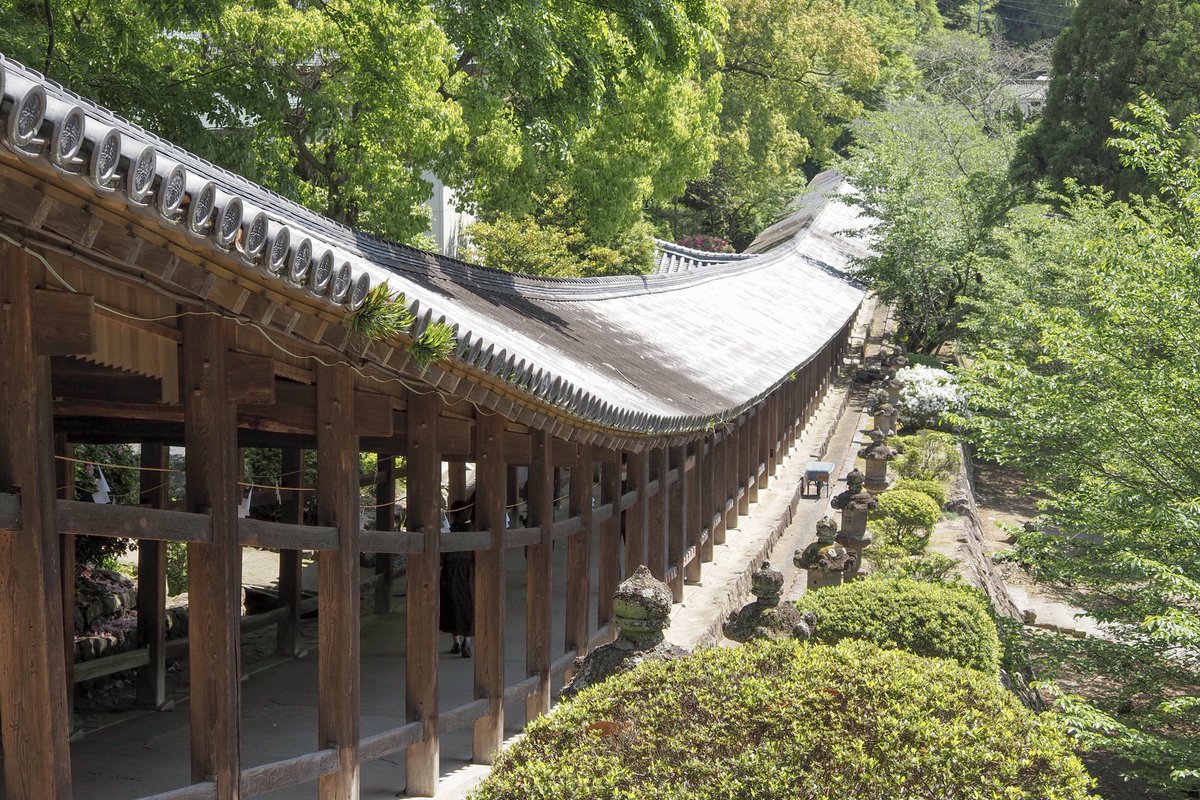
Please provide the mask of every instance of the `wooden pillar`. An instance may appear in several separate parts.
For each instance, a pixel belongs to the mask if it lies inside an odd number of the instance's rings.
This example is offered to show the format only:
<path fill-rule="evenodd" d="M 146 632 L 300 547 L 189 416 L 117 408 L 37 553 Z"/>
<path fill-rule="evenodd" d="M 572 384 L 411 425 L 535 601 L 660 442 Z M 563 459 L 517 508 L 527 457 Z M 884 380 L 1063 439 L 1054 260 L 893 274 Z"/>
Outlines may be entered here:
<path fill-rule="evenodd" d="M 14 247 L 0 251 L 0 352 L 4 369 L 0 371 L 0 489 L 21 496 L 20 528 L 0 533 L 0 619 L 4 628 L 0 641 L 0 705 L 6 798 L 70 798 L 71 771 L 65 689 L 63 611 L 58 535 L 55 523 L 55 482 L 49 358 L 36 353 L 32 312 L 34 287 L 41 274 L 30 256 Z"/>
<path fill-rule="evenodd" d="M 440 742 L 438 731 L 438 656 L 440 599 L 441 457 L 437 443 L 437 423 L 441 402 L 438 395 L 409 392 L 407 410 L 407 525 L 409 530 L 422 534 L 423 551 L 409 554 L 407 564 L 406 713 L 408 722 L 421 722 L 422 739 L 407 749 L 407 792 L 411 795 L 431 797 L 435 795 L 439 776 Z"/>
<path fill-rule="evenodd" d="M 759 412 L 761 417 L 760 428 L 760 459 L 763 469 L 760 491 L 769 489 L 771 479 L 774 473 L 774 461 L 776 448 L 774 402 L 774 396 L 769 396 L 762 401 Z"/>
<path fill-rule="evenodd" d="M 620 510 L 622 453 L 615 451 L 610 453 L 611 459 L 603 461 L 601 468 L 601 504 L 613 503 L 613 514 L 601 525 L 599 549 L 597 626 L 602 627 L 613 622 L 613 595 L 621 579 L 620 548 L 619 550 L 622 514 Z"/>
<path fill-rule="evenodd" d="M 712 540 L 714 545 L 724 544 L 726 537 L 726 525 L 728 516 L 727 507 L 729 497 L 727 471 L 729 432 L 725 430 L 714 436 L 713 443 L 713 496 L 714 514 L 717 518 L 715 522 Z"/>
<path fill-rule="evenodd" d="M 695 458 L 694 465 L 685 488 L 685 506 L 687 510 L 687 546 L 685 552 L 692 551 L 693 557 L 685 569 L 685 581 L 696 583 L 700 582 L 705 532 L 709 526 L 702 498 L 703 487 L 703 472 L 706 459 L 705 448 L 707 442 L 705 438 L 694 441 L 690 446 Z"/>
<path fill-rule="evenodd" d="M 339 769 L 318 779 L 320 800 L 357 800 L 359 792 L 360 664 L 360 610 L 361 606 L 359 496 L 359 439 L 354 426 L 354 375 L 348 366 L 339 364 L 331 366 L 317 365 L 317 524 L 337 529 L 338 550 L 317 552 L 319 613 L 318 682 L 318 747 L 337 749 Z"/>
<path fill-rule="evenodd" d="M 741 517 L 749 515 L 750 498 L 749 481 L 751 473 L 751 443 L 752 439 L 749 412 L 741 417 L 735 436 L 736 440 L 736 456 L 737 492 L 735 493 L 737 516 Z"/>
<path fill-rule="evenodd" d="M 569 504 L 569 518 L 579 517 L 583 528 L 569 537 L 567 545 L 567 572 L 565 610 L 565 652 L 575 650 L 577 656 L 585 655 L 590 637 L 589 620 L 590 586 L 590 561 L 592 532 L 592 480 L 593 474 L 592 447 L 588 444 L 577 444 L 576 456 L 570 472 Z"/>
<path fill-rule="evenodd" d="M 489 699 L 489 714 L 475 721 L 473 735 L 473 761 L 491 765 L 503 741 L 504 721 L 506 570 L 505 565 L 505 523 L 508 471 L 505 461 L 504 417 L 498 414 L 477 411 L 475 430 L 476 476 L 475 525 L 479 530 L 490 530 L 492 538 L 490 548 L 476 552 L 475 560 L 475 642 L 474 685 L 476 699 Z"/>
<path fill-rule="evenodd" d="M 68 730 L 74 729 L 73 713 L 75 690 L 73 675 L 74 657 L 76 589 L 76 545 L 74 536 L 64 534 L 59 537 L 59 549 L 62 598 L 64 645 L 65 695 Z M 55 441 L 56 455 L 61 456 L 55 460 L 56 485 L 59 489 L 58 495 L 61 499 L 75 500 L 75 480 L 76 470 L 74 460 L 75 446 L 67 442 L 65 435 L 58 434 Z"/>
<path fill-rule="evenodd" d="M 648 451 L 644 450 L 640 452 L 626 452 L 626 479 L 627 491 L 637 491 L 636 500 L 624 513 L 625 546 L 626 550 L 624 575 L 627 577 L 633 574 L 637 567 L 647 563 L 647 537 L 650 528 L 647 489 L 649 481 L 649 462 Z"/>
<path fill-rule="evenodd" d="M 187 510 L 211 515 L 211 542 L 188 544 L 191 759 L 193 781 L 214 780 L 217 800 L 232 800 L 239 796 L 240 764 L 240 666 L 241 556 L 236 509 L 241 496 L 237 485 L 236 408 L 228 392 L 226 357 L 234 338 L 232 322 L 207 314 L 181 318 Z"/>
<path fill-rule="evenodd" d="M 540 526 L 540 542 L 526 547 L 526 598 L 527 602 L 526 665 L 527 677 L 539 676 L 539 686 L 527 699 L 527 723 L 549 711 L 551 690 L 552 560 L 553 547 L 552 534 L 555 489 L 552 439 L 545 430 L 531 430 L 531 461 L 529 469 L 528 492 L 531 526 Z"/>
<path fill-rule="evenodd" d="M 669 582 L 672 592 L 674 602 L 682 602 L 685 573 L 683 561 L 685 554 L 688 529 L 688 510 L 687 495 L 690 476 L 686 468 L 687 446 L 675 446 L 669 448 L 668 465 L 675 464 L 677 479 L 670 487 L 667 516 L 668 522 L 667 567 L 675 570 L 673 577 Z"/>
<path fill-rule="evenodd" d="M 767 473 L 768 479 L 775 475 L 775 470 L 779 468 L 780 457 L 779 444 L 783 437 L 780 427 L 780 416 L 779 412 L 780 390 L 776 389 L 774 394 L 767 399 Z"/>
<path fill-rule="evenodd" d="M 758 502 L 760 489 L 763 483 L 759 470 L 762 460 L 762 407 L 760 403 L 749 417 L 747 423 L 749 475 L 747 487 L 747 496 L 748 504 L 754 504 Z"/>
<path fill-rule="evenodd" d="M 375 490 L 375 529 L 381 531 L 395 531 L 395 489 L 396 483 L 395 456 L 378 454 Z M 394 581 L 393 556 L 389 553 L 375 554 L 374 566 L 377 579 L 374 598 L 374 613 L 379 614 L 387 614 L 391 612 Z"/>
<path fill-rule="evenodd" d="M 277 654 L 288 657 L 296 657 L 301 653 L 299 645 L 300 607 L 302 596 L 302 574 L 301 551 L 286 549 L 279 552 L 279 602 L 289 610 L 277 627 Z M 304 524 L 304 492 L 296 491 L 302 487 L 304 456 L 302 449 L 291 447 L 283 448 L 281 455 L 281 521 L 290 524 Z"/>
<path fill-rule="evenodd" d="M 138 670 L 137 689 L 137 702 L 138 706 L 161 709 L 166 703 L 166 548 L 165 541 L 143 539 L 138 541 L 138 645 L 149 648 L 149 663 Z M 140 504 L 153 508 L 163 509 L 169 495 L 168 453 L 167 448 L 157 443 L 141 443 Z"/>
<path fill-rule="evenodd" d="M 650 451 L 649 456 L 653 479 L 657 481 L 658 491 L 650 500 L 649 524 L 648 529 L 647 565 L 654 577 L 665 582 L 668 553 L 666 539 L 669 529 L 670 515 L 669 452 L 667 447 L 663 446 Z"/>
<path fill-rule="evenodd" d="M 722 494 L 719 490 L 717 465 L 719 456 L 716 434 L 710 434 L 698 448 L 704 455 L 699 474 L 700 498 L 700 523 L 708 532 L 700 551 L 700 561 L 711 562 L 714 557 L 714 547 L 718 529 L 723 527 L 724 512 Z"/>

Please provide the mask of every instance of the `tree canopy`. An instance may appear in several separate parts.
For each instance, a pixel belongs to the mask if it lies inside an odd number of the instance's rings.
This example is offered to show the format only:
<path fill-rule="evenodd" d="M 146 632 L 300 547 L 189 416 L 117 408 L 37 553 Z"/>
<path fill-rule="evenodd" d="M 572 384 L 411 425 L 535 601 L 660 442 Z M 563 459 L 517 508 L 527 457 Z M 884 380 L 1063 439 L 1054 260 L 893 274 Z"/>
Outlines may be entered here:
<path fill-rule="evenodd" d="M 1200 703 L 1186 688 L 1200 683 L 1194 655 L 1200 647 L 1200 505 L 1200 471 L 1193 444 L 1200 436 L 1196 386 L 1200 378 L 1200 345 L 1193 334 L 1200 309 L 1195 253 L 1200 245 L 1200 161 L 1187 153 L 1200 127 L 1200 115 L 1173 127 L 1166 108 L 1147 99 L 1130 110 L 1131 122 L 1117 123 L 1116 155 L 1126 167 L 1139 169 L 1156 188 L 1154 195 L 1119 202 L 1103 191 L 1075 189 L 1054 204 L 1019 208 L 1004 235 L 988 299 L 976 303 L 969 323 L 971 367 L 962 373 L 975 413 L 967 422 L 984 455 L 1021 468 L 1047 499 L 1045 525 L 1058 534 L 1028 533 L 1020 535 L 1020 553 L 1043 579 L 1075 587 L 1077 602 L 1096 618 L 1116 625 L 1116 642 L 1144 666 L 1141 677 L 1105 676 L 1124 688 L 1107 708 L 1069 702 L 1066 706 L 1091 742 L 1115 747 L 1155 779 L 1180 791 L 1200 785 L 1200 740 L 1185 722 Z M 1175 696 L 1164 702 L 1164 686 Z"/>
<path fill-rule="evenodd" d="M 1053 73 L 1044 113 L 1034 134 L 1025 141 L 1013 172 L 1022 180 L 1048 179 L 1059 189 L 1068 179 L 1123 192 L 1142 191 L 1148 187 L 1139 171 L 1123 167 L 1116 153 L 1104 144 L 1114 133 L 1113 118 L 1127 118 L 1126 106 L 1144 92 L 1157 98 L 1175 122 L 1200 111 L 1200 5 L 1186 0 L 1080 0 L 1068 27 L 1059 38 L 1054 53 Z"/>

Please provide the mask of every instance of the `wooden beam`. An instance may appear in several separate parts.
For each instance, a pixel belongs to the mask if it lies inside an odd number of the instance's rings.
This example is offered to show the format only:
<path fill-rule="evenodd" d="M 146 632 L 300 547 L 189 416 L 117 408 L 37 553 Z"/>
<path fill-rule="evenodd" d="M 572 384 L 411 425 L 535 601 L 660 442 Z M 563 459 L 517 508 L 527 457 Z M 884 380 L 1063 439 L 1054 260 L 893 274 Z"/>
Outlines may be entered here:
<path fill-rule="evenodd" d="M 318 747 L 338 750 L 339 770 L 319 778 L 319 800 L 357 800 L 359 794 L 360 660 L 360 627 L 361 585 L 359 565 L 359 445 L 355 427 L 355 407 L 354 374 L 347 365 L 317 366 L 317 502 L 318 524 L 336 529 L 338 550 L 318 552 L 319 643 L 318 652 Z"/>
<path fill-rule="evenodd" d="M 231 352 L 228 357 L 230 400 L 237 404 L 273 404 L 275 400 L 275 375 L 274 362 L 271 358 L 247 353 Z"/>
<path fill-rule="evenodd" d="M 137 704 L 142 707 L 161 709 L 166 705 L 166 633 L 167 555 L 165 541 L 138 540 L 138 646 L 148 648 L 150 662 L 139 670 L 137 681 Z M 169 473 L 164 471 L 168 465 L 168 449 L 156 443 L 143 442 L 141 446 L 140 503 L 155 508 L 162 508 L 169 495 Z"/>
<path fill-rule="evenodd" d="M 321 552 L 337 551 L 341 548 L 338 530 L 335 526 L 321 525 L 315 526 L 244 518 L 238 520 L 239 540 L 242 546 L 269 549 L 284 549 L 309 550 Z"/>
<path fill-rule="evenodd" d="M 439 774 L 440 740 L 437 728 L 438 706 L 439 595 L 440 537 L 441 457 L 437 449 L 439 401 L 438 395 L 410 392 L 407 409 L 408 443 L 407 466 L 407 528 L 423 537 L 423 552 L 410 554 L 407 564 L 406 701 L 407 721 L 421 724 L 421 740 L 407 749 L 407 792 L 411 795 L 433 797 L 436 792 Z"/>
<path fill-rule="evenodd" d="M 109 504 L 102 505 L 84 501 L 60 500 L 56 503 L 59 532 L 64 535 L 86 535 L 110 538 L 129 538 L 204 543 L 212 540 L 212 519 L 210 515 L 150 508 Z"/>
<path fill-rule="evenodd" d="M 547 432 L 535 429 L 531 434 L 531 459 L 528 482 L 528 495 L 530 523 L 541 526 L 541 541 L 526 548 L 526 607 L 527 611 L 526 652 L 526 676 L 539 678 L 538 687 L 526 700 L 527 723 L 548 712 L 550 705 L 551 684 L 552 560 L 553 545 L 551 535 L 554 493 L 555 489 L 552 440 Z"/>
<path fill-rule="evenodd" d="M 55 507 L 54 435 L 51 412 L 49 358 L 36 352 L 36 330 L 32 316 L 34 287 L 42 272 L 26 252 L 12 247 L 0 250 L 0 382 L 0 487 L 16 492 L 22 498 L 19 528 L 0 537 L 0 619 L 5 629 L 0 634 L 0 709 L 6 797 L 55 800 L 72 796 L 64 658 L 63 601 Z"/>
<path fill-rule="evenodd" d="M 35 321 L 36 350 L 40 356 L 87 355 L 96 351 L 95 313 L 94 298 L 86 294 L 36 288 L 33 298 L 33 310 Z"/>
<path fill-rule="evenodd" d="M 236 513 L 240 492 L 237 486 L 236 409 L 229 399 L 225 358 L 233 341 L 232 321 L 205 315 L 182 317 L 182 391 L 185 409 L 186 483 L 187 506 L 190 513 L 211 515 L 211 539 L 208 543 L 193 542 L 188 545 L 190 622 L 189 635 L 191 752 L 192 781 L 212 780 L 216 785 L 216 800 L 237 800 L 240 777 L 240 658 L 241 556 Z"/>
<path fill-rule="evenodd" d="M 377 454 L 377 468 L 374 497 L 376 506 L 375 511 L 375 531 L 395 532 L 396 516 L 395 512 L 396 486 L 396 456 Z M 379 553 L 375 555 L 374 566 L 377 579 L 374 600 L 374 613 L 379 614 L 389 614 L 392 609 L 392 597 L 394 590 L 394 574 L 392 553 Z"/>
<path fill-rule="evenodd" d="M 288 611 L 277 627 L 276 654 L 288 657 L 297 657 L 301 651 L 299 645 L 300 607 L 302 596 L 302 567 L 300 551 L 294 548 L 282 549 L 279 554 L 279 603 Z M 303 452 L 300 448 L 288 447 L 281 450 L 281 522 L 297 525 L 303 524 L 304 508 L 303 499 L 304 493 L 297 491 L 303 484 Z"/>
<path fill-rule="evenodd" d="M 586 654 L 590 633 L 589 627 L 590 593 L 590 560 L 593 531 L 592 520 L 593 498 L 592 485 L 593 471 L 592 446 L 587 444 L 577 444 L 575 458 L 570 473 L 568 512 L 570 518 L 581 520 L 581 532 L 568 538 L 565 610 L 565 651 L 575 650 L 580 657 Z"/>
<path fill-rule="evenodd" d="M 483 764 L 492 764 L 503 741 L 504 724 L 506 579 L 506 558 L 505 527 L 508 470 L 505 460 L 504 417 L 479 411 L 476 422 L 476 480 L 475 525 L 492 533 L 491 547 L 476 554 L 474 608 L 476 645 L 474 671 L 475 698 L 488 700 L 488 712 L 473 723 L 473 762 Z"/>

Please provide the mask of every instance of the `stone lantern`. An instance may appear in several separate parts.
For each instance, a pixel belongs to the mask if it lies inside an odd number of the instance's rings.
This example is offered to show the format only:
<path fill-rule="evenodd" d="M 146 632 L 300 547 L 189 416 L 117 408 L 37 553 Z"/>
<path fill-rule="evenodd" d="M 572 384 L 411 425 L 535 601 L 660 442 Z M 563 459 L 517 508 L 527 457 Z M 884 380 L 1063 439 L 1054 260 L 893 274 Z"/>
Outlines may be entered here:
<path fill-rule="evenodd" d="M 862 552 L 872 541 L 872 536 L 867 530 L 867 518 L 870 511 L 876 507 L 877 502 L 873 495 L 863 489 L 865 476 L 856 469 L 847 475 L 847 489 L 831 499 L 831 506 L 835 509 L 841 511 L 842 519 L 841 531 L 836 535 L 836 541 L 846 547 L 853 557 L 852 563 L 846 573 L 847 580 L 856 576 L 861 566 Z"/>
<path fill-rule="evenodd" d="M 827 586 L 834 586 L 842 584 L 847 573 L 854 565 L 854 555 L 843 545 L 837 542 L 838 533 L 835 521 L 830 517 L 823 517 L 816 525 L 817 540 L 806 547 L 803 551 L 796 550 L 793 559 L 794 566 L 807 570 L 807 587 L 809 591 Z"/>
<path fill-rule="evenodd" d="M 613 597 L 613 607 L 618 636 L 616 640 L 593 651 L 584 658 L 575 659 L 573 677 L 561 694 L 566 699 L 587 687 L 618 673 L 623 672 L 644 661 L 676 659 L 688 654 L 686 650 L 664 641 L 663 631 L 669 626 L 673 595 L 668 585 L 655 578 L 646 566 L 642 565 L 627 579 L 619 585 Z"/>
<path fill-rule="evenodd" d="M 887 389 L 881 388 L 873 392 L 872 402 L 867 409 L 868 413 L 872 416 L 874 428 L 882 432 L 886 435 L 893 435 L 896 431 L 897 409 L 888 399 Z"/>
<path fill-rule="evenodd" d="M 752 574 L 752 590 L 755 600 L 736 612 L 731 612 L 722 628 L 724 635 L 733 641 L 744 642 L 759 638 L 779 639 L 791 636 L 807 640 L 812 634 L 816 616 L 811 613 L 801 614 L 792 603 L 780 604 L 783 576 L 780 571 L 773 569 L 769 561 L 764 561 L 761 567 Z"/>
<path fill-rule="evenodd" d="M 887 434 L 880 430 L 865 431 L 872 441 L 867 443 L 859 450 L 858 455 L 865 460 L 866 464 L 865 482 L 871 491 L 877 492 L 885 490 L 888 486 L 888 463 L 900 454 L 887 443 Z"/>

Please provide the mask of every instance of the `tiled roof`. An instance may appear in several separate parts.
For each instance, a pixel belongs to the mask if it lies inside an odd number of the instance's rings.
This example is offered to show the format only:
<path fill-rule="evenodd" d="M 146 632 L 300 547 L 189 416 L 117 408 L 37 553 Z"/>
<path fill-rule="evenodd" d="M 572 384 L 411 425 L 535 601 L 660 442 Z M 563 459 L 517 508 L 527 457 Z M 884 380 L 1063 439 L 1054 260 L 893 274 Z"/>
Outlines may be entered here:
<path fill-rule="evenodd" d="M 129 212 L 158 226 L 182 229 L 209 247 L 211 261 L 277 284 L 283 292 L 304 290 L 345 314 L 357 306 L 371 286 L 383 282 L 404 294 L 424 326 L 441 318 L 457 328 L 458 346 L 452 358 L 468 371 L 496 377 L 541 403 L 617 433 L 670 434 L 703 430 L 707 423 L 750 407 L 836 336 L 858 308 L 865 290 L 843 274 L 848 260 L 864 252 L 864 242 L 840 235 L 853 213 L 836 203 L 810 209 L 811 223 L 774 238 L 774 248 L 761 254 L 712 254 L 664 244 L 661 252 L 693 266 L 644 276 L 579 279 L 551 279 L 490 270 L 358 233 L 181 149 L 18 64 L 0 57 L 0 141 L 52 181 L 86 183 L 97 194 L 121 198 Z"/>

